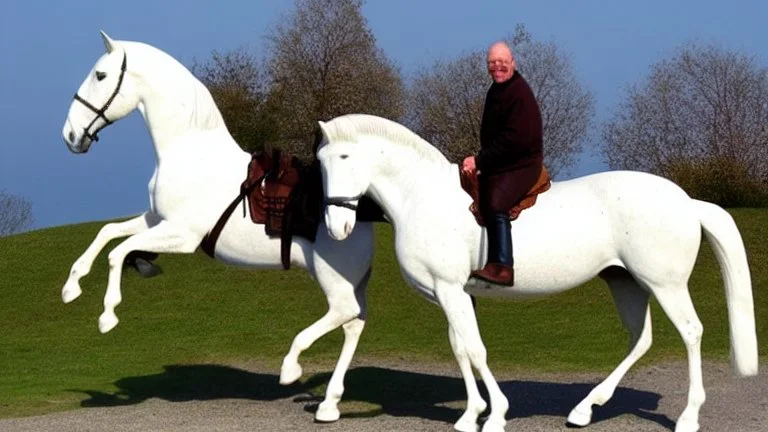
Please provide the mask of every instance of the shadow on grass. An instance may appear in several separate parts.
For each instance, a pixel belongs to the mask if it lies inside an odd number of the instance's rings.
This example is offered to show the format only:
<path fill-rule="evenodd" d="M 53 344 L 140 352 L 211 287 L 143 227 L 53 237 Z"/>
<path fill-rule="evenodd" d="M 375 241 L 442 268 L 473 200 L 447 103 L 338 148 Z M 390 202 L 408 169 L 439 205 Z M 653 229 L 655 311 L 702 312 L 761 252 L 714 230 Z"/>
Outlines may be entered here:
<path fill-rule="evenodd" d="M 330 377 L 329 373 L 315 374 L 305 381 L 288 386 L 279 385 L 277 375 L 260 373 L 219 365 L 170 365 L 160 374 L 122 378 L 114 383 L 119 390 L 113 393 L 84 390 L 76 390 L 90 397 L 81 402 L 81 407 L 105 407 L 138 404 L 150 398 L 157 398 L 173 402 L 235 398 L 240 399 L 269 401 L 290 398 L 296 403 L 303 403 L 305 411 L 314 412 L 322 399 L 324 388 Z M 380 406 L 375 409 L 342 413 L 342 418 L 361 418 L 382 415 L 424 418 L 453 424 L 461 416 L 466 396 L 462 379 L 457 378 L 376 367 L 357 367 L 349 371 L 345 380 L 346 386 L 343 401 L 357 401 Z M 571 384 L 512 380 L 499 383 L 510 403 L 507 419 L 540 416 L 562 417 L 564 423 L 569 412 L 595 385 L 588 383 L 575 383 Z M 674 421 L 662 414 L 655 413 L 660 399 L 659 394 L 619 387 L 611 400 L 603 407 L 594 407 L 593 423 L 628 414 L 648 420 L 670 429 L 674 429 Z M 487 401 L 487 392 L 482 394 Z"/>
<path fill-rule="evenodd" d="M 209 400 L 230 398 L 268 401 L 290 397 L 310 388 L 308 384 L 300 383 L 290 386 L 279 386 L 278 375 L 257 373 L 226 366 L 205 364 L 203 365 L 172 365 L 164 366 L 164 372 L 158 374 L 121 378 L 113 383 L 119 389 L 114 393 L 86 390 L 73 390 L 91 396 L 81 402 L 81 407 L 107 407 L 138 404 L 150 398 L 157 398 L 173 402 L 180 402 L 196 400 Z"/>

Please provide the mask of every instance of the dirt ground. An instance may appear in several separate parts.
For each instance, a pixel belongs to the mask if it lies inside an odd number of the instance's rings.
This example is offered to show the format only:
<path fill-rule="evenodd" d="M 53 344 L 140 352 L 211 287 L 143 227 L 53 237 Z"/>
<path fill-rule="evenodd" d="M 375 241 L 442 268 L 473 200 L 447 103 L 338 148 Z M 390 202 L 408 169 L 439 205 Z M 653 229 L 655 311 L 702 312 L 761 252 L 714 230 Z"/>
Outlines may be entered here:
<path fill-rule="evenodd" d="M 42 416 L 0 420 L 0 431 L 26 432 L 51 431 L 185 431 L 315 431 L 319 432 L 376 431 L 451 431 L 453 423 L 460 417 L 465 399 L 464 388 L 454 365 L 390 364 L 356 362 L 347 376 L 344 401 L 340 406 L 343 418 L 332 424 L 313 423 L 313 413 L 319 398 L 306 390 L 329 379 L 328 372 L 308 371 L 306 382 L 281 388 L 275 371 L 266 371 L 255 365 L 220 366 L 214 365 L 169 366 L 163 374 L 124 378 L 116 383 L 120 390 L 114 394 L 85 391 L 81 409 Z M 633 370 L 622 382 L 613 397 L 604 407 L 596 407 L 590 431 L 671 431 L 687 400 L 687 366 L 681 361 Z M 568 413 L 603 376 L 599 374 L 541 374 L 510 373 L 496 375 L 510 402 L 506 431 L 570 431 L 565 422 Z M 705 362 L 704 381 L 708 398 L 700 413 L 701 431 L 768 431 L 768 364 L 763 364 L 757 377 L 735 378 L 727 364 Z"/>

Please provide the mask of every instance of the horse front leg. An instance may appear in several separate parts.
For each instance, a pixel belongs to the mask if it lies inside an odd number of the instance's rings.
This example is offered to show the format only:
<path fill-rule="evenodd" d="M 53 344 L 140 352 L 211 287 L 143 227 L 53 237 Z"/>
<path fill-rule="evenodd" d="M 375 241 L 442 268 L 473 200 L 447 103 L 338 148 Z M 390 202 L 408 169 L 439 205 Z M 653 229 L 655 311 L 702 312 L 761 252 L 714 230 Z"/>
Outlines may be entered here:
<path fill-rule="evenodd" d="M 469 388 L 474 385 L 474 377 L 464 364 L 463 356 L 466 355 L 470 363 L 478 372 L 483 380 L 489 394 L 491 410 L 487 420 L 482 428 L 482 432 L 503 432 L 506 422 L 505 416 L 508 409 L 508 401 L 498 385 L 487 364 L 487 353 L 482 341 L 472 303 L 471 298 L 463 289 L 463 284 L 450 284 L 443 282 L 438 282 L 434 291 L 447 318 L 450 331 L 455 332 L 455 342 L 453 348 L 463 376 L 465 384 Z M 455 425 L 456 429 L 467 427 L 468 420 L 474 414 L 470 412 L 464 415 Z M 477 396 L 469 392 L 467 411 L 480 409 L 479 401 L 470 406 L 471 398 L 477 401 Z"/>
<path fill-rule="evenodd" d="M 109 242 L 115 239 L 133 235 L 145 231 L 157 223 L 159 219 L 150 212 L 146 212 L 138 217 L 123 222 L 115 223 L 109 223 L 103 226 L 92 242 L 85 251 L 73 264 L 70 271 L 69 276 L 62 289 L 61 295 L 64 303 L 69 303 L 73 301 L 82 294 L 82 291 L 79 280 L 90 273 L 93 263 L 98 255 Z"/>
<path fill-rule="evenodd" d="M 160 253 L 191 253 L 196 250 L 201 240 L 201 236 L 181 227 L 176 226 L 167 221 L 163 221 L 153 227 L 130 237 L 112 250 L 109 254 L 109 262 L 110 270 L 108 284 L 104 300 L 104 311 L 99 318 L 99 329 L 101 333 L 109 332 L 117 325 L 119 321 L 114 311 L 122 300 L 120 286 L 124 259 L 130 252 L 138 250 Z"/>
<path fill-rule="evenodd" d="M 461 432 L 475 432 L 479 429 L 477 424 L 478 418 L 482 412 L 486 409 L 487 405 L 480 394 L 464 344 L 459 338 L 453 328 L 449 326 L 449 339 L 456 358 L 463 378 L 467 395 L 467 404 L 465 412 L 455 424 L 454 429 Z"/>

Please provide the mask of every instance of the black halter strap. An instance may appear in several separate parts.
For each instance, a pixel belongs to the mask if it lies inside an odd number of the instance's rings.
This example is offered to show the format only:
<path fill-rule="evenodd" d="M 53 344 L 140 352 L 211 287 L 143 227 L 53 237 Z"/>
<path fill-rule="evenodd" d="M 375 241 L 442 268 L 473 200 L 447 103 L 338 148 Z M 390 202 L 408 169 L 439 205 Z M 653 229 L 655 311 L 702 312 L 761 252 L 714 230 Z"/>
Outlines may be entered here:
<path fill-rule="evenodd" d="M 358 203 L 351 203 L 354 201 L 359 201 L 363 196 L 362 194 L 357 196 L 351 197 L 329 197 L 325 199 L 325 203 L 327 206 L 331 205 L 335 206 L 342 207 L 355 211 L 357 211 L 358 207 Z"/>
<path fill-rule="evenodd" d="M 81 97 L 76 93 L 73 98 L 81 103 L 97 115 L 94 118 L 84 130 L 85 135 L 92 141 L 98 141 L 98 137 L 97 135 L 99 131 L 113 122 L 107 118 L 105 114 L 109 107 L 116 97 L 120 90 L 127 67 L 127 57 L 125 52 L 121 67 L 121 70 L 116 88 L 100 110 L 98 109 L 86 100 Z M 103 119 L 106 122 L 91 133 L 90 130 L 99 118 Z"/>

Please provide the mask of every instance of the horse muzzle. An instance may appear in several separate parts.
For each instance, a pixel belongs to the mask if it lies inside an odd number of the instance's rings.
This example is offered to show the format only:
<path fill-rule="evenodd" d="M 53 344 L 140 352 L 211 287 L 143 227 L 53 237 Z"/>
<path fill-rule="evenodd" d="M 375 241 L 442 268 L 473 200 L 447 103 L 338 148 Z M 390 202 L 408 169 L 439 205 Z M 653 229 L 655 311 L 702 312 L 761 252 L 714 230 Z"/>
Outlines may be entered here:
<path fill-rule="evenodd" d="M 73 127 L 68 122 L 62 131 L 63 139 L 68 148 L 72 153 L 79 154 L 87 153 L 94 139 L 86 133 L 77 133 Z"/>
<path fill-rule="evenodd" d="M 355 212 L 345 208 L 333 207 L 327 207 L 325 214 L 325 220 L 329 236 L 333 239 L 339 241 L 345 240 L 347 238 L 351 235 L 356 221 L 345 216 L 350 213 L 354 216 Z"/>

